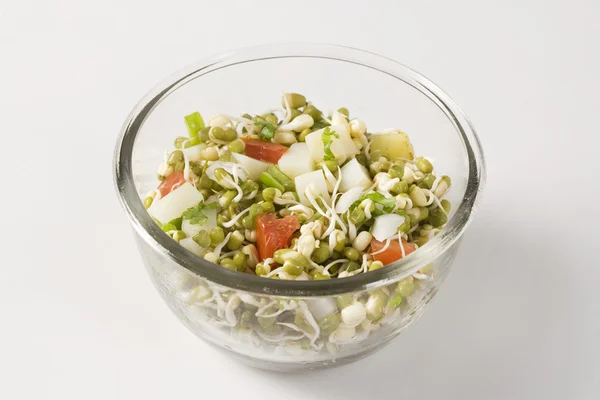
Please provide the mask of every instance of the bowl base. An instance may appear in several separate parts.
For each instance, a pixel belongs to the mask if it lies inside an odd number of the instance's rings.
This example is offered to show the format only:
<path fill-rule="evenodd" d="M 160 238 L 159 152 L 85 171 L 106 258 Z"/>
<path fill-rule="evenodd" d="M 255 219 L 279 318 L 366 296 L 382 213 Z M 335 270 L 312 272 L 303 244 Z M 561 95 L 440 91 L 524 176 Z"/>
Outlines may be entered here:
<path fill-rule="evenodd" d="M 371 355 L 389 344 L 393 338 L 389 338 L 391 339 L 381 343 L 374 347 L 369 347 L 364 350 L 357 353 L 334 359 L 325 361 L 305 362 L 278 362 L 270 360 L 263 360 L 240 354 L 228 348 L 209 343 L 211 347 L 234 359 L 247 366 L 258 369 L 268 371 L 288 373 L 334 368 L 339 367 L 358 361 Z"/>

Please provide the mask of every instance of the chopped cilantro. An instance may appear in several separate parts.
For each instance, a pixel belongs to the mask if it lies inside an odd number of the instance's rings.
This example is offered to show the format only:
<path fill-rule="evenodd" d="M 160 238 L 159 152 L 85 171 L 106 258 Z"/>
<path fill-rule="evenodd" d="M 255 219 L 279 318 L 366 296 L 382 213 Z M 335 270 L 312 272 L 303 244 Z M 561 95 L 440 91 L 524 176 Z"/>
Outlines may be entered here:
<path fill-rule="evenodd" d="M 334 138 L 338 138 L 339 140 L 339 135 L 328 127 L 326 127 L 322 134 L 322 140 L 324 147 L 324 160 L 326 161 L 331 160 L 335 160 L 335 156 L 330 148 Z"/>
<path fill-rule="evenodd" d="M 380 204 L 385 212 L 390 213 L 395 206 L 396 202 L 394 197 L 386 198 L 383 194 L 376 192 L 372 192 L 364 195 L 363 199 L 370 199 L 377 204 Z"/>
<path fill-rule="evenodd" d="M 276 129 L 276 126 L 267 122 L 263 120 L 261 120 L 255 124 L 262 128 L 259 133 L 259 137 L 264 140 L 269 140 L 269 141 L 274 138 L 274 134 Z"/>
<path fill-rule="evenodd" d="M 190 224 L 203 225 L 208 221 L 208 217 L 203 213 L 203 210 L 216 208 L 216 203 L 207 204 L 200 202 L 197 206 L 193 206 L 185 211 L 182 216 L 185 219 L 190 220 Z"/>

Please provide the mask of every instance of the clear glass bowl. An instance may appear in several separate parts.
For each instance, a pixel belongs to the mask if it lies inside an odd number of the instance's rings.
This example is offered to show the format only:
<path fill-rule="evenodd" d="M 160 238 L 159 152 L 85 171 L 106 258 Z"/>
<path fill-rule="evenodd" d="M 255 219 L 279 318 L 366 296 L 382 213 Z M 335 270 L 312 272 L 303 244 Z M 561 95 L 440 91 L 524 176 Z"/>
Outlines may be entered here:
<path fill-rule="evenodd" d="M 140 101 L 125 122 L 115 152 L 115 179 L 119 196 L 133 227 L 142 258 L 155 285 L 166 303 L 192 332 L 212 345 L 256 367 L 284 371 L 340 365 L 356 360 L 381 348 L 417 320 L 436 293 L 448 273 L 463 234 L 471 218 L 485 179 L 483 154 L 476 134 L 468 119 L 451 99 L 428 79 L 395 61 L 364 51 L 340 46 L 295 44 L 253 47 L 224 54 L 202 61 L 176 73 L 155 88 Z M 449 221 L 442 231 L 414 254 L 382 269 L 346 278 L 318 281 L 294 281 L 267 279 L 232 271 L 206 261 L 183 248 L 166 235 L 152 220 L 144 208 L 141 199 L 156 183 L 156 172 L 166 147 L 171 147 L 173 139 L 184 132 L 183 116 L 199 110 L 205 117 L 220 113 L 239 115 L 246 112 L 260 113 L 277 105 L 283 91 L 302 93 L 324 111 L 344 106 L 367 123 L 370 133 L 397 127 L 410 135 L 417 154 L 433 158 L 437 170 L 451 177 L 453 185 L 447 197 L 454 206 Z M 368 309 L 383 307 L 384 318 L 368 320 L 355 327 L 336 327 L 343 309 L 350 300 L 360 302 Z M 387 305 L 399 292 L 402 296 L 402 304 Z M 304 333 L 296 331 L 295 327 L 302 327 Z"/>

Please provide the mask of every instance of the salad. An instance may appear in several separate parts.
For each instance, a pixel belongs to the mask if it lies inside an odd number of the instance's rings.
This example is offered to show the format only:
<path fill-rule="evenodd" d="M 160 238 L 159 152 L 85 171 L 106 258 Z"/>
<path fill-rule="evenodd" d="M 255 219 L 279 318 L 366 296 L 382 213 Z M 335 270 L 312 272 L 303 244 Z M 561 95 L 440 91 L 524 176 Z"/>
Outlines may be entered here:
<path fill-rule="evenodd" d="M 407 135 L 399 130 L 389 130 L 379 134 L 368 134 L 365 122 L 349 118 L 348 110 L 342 107 L 327 118 L 300 94 L 288 93 L 283 96 L 285 111 L 280 118 L 275 112 L 253 117 L 247 114 L 237 117 L 216 114 L 206 124 L 199 112 L 184 117 L 189 136 L 175 138 L 175 150 L 166 154 L 158 172 L 159 185 L 143 200 L 148 212 L 169 236 L 192 252 L 226 268 L 269 278 L 306 280 L 340 278 L 368 272 L 405 257 L 424 244 L 445 225 L 451 204 L 443 198 L 450 186 L 450 177 L 436 174 L 431 162 L 423 157 L 414 158 L 414 151 Z"/>
<path fill-rule="evenodd" d="M 394 128 L 371 134 L 363 120 L 351 117 L 347 108 L 340 108 L 327 116 L 300 94 L 287 92 L 282 99 L 282 108 L 260 115 L 216 115 L 206 121 L 198 111 L 184 117 L 188 135 L 176 137 L 173 151 L 167 151 L 158 169 L 158 185 L 142 200 L 149 214 L 170 237 L 191 252 L 225 268 L 270 279 L 305 280 L 339 279 L 375 270 L 410 255 L 440 231 L 448 220 L 450 202 L 444 198 L 451 185 L 451 178 L 437 173 L 430 159 L 416 156 L 408 135 Z M 207 283 L 182 286 L 186 303 L 204 306 L 203 318 L 278 346 L 292 345 L 315 350 L 365 339 L 373 328 L 385 322 L 418 288 L 418 282 L 431 279 L 431 267 L 426 267 L 389 288 L 378 289 L 358 296 L 345 295 L 338 298 L 301 301 L 286 299 L 272 300 L 225 290 Z"/>

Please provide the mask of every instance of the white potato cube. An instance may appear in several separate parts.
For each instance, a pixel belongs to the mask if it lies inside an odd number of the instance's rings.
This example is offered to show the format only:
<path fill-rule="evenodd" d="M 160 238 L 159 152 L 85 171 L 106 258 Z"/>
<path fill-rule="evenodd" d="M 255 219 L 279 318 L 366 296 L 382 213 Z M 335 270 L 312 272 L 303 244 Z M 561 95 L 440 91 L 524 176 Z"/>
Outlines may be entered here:
<path fill-rule="evenodd" d="M 234 158 L 244 169 L 249 175 L 252 179 L 257 180 L 263 172 L 265 172 L 269 166 L 269 164 L 265 162 L 243 155 L 244 154 L 233 153 Z"/>
<path fill-rule="evenodd" d="M 354 187 L 361 187 L 365 189 L 371 186 L 372 184 L 369 173 L 366 168 L 359 163 L 356 159 L 352 159 L 346 164 L 341 168 L 342 179 L 340 185 L 340 191 L 345 192 L 349 190 Z"/>
<path fill-rule="evenodd" d="M 208 231 L 212 230 L 217 225 L 216 220 L 217 213 L 216 209 L 206 209 L 201 212 L 209 218 L 206 223 L 202 225 L 196 224 L 191 224 L 189 220 L 183 218 L 182 225 L 182 230 L 186 235 L 188 237 L 193 237 L 203 230 Z"/>
<path fill-rule="evenodd" d="M 327 187 L 327 183 L 323 174 L 322 170 L 318 170 L 300 175 L 295 178 L 295 185 L 300 201 L 305 205 L 310 206 L 311 204 L 305 195 L 306 189 L 310 187 L 310 191 L 313 196 L 322 196 L 329 204 L 330 196 Z"/>
<path fill-rule="evenodd" d="M 379 241 L 383 241 L 393 236 L 397 233 L 398 228 L 405 222 L 405 217 L 395 214 L 385 214 L 375 218 L 373 226 L 371 229 L 371 233 L 375 239 Z"/>
<path fill-rule="evenodd" d="M 314 166 L 314 162 L 311 157 L 310 152 L 306 143 L 294 143 L 289 149 L 279 160 L 278 165 L 281 171 L 293 179 L 298 176 L 312 171 Z"/>
<path fill-rule="evenodd" d="M 187 181 L 183 185 L 177 188 L 159 200 L 154 201 L 148 211 L 150 215 L 158 220 L 162 223 L 165 224 L 172 220 L 181 216 L 185 210 L 196 205 L 203 200 L 202 196 L 196 188 Z"/>
<path fill-rule="evenodd" d="M 347 159 L 359 153 L 359 151 L 353 141 L 345 125 L 332 125 L 329 130 L 335 131 L 339 136 L 339 138 L 334 138 L 330 148 L 339 163 L 343 163 Z M 324 147 L 322 139 L 322 134 L 326 128 L 313 132 L 306 136 L 306 143 L 308 146 L 312 159 L 317 162 L 321 162 L 324 157 Z"/>
<path fill-rule="evenodd" d="M 337 111 L 334 111 L 331 118 L 332 125 L 343 125 L 348 133 L 351 133 L 350 125 L 349 125 L 348 121 L 345 116 Z"/>
<path fill-rule="evenodd" d="M 364 189 L 360 186 L 356 186 L 344 192 L 337 201 L 335 206 L 335 210 L 338 214 L 342 214 L 346 212 L 351 206 L 355 201 L 359 200 Z"/>
<path fill-rule="evenodd" d="M 182 151 L 188 161 L 198 161 L 202 160 L 201 154 L 201 150 L 206 149 L 206 145 L 202 143 L 188 148 L 183 148 Z"/>

